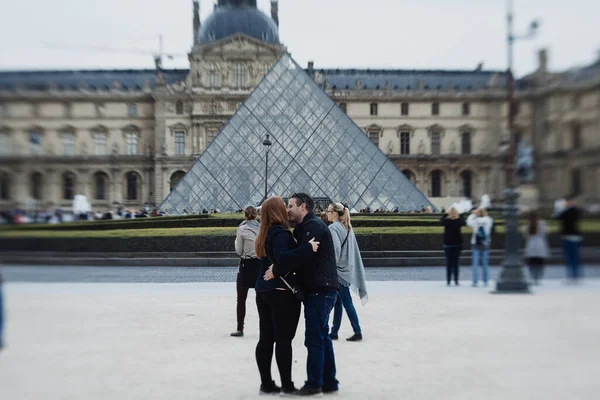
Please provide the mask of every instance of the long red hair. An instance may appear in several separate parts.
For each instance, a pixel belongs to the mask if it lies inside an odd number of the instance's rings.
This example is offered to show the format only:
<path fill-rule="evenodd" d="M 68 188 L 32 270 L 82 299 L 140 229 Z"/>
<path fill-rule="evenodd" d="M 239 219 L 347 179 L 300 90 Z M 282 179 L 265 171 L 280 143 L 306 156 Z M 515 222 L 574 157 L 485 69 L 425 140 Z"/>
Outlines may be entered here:
<path fill-rule="evenodd" d="M 261 218 L 259 232 L 255 241 L 255 252 L 257 257 L 261 258 L 266 256 L 266 249 L 265 244 L 268 231 L 274 225 L 282 225 L 289 229 L 287 210 L 284 202 L 282 198 L 278 196 L 272 196 L 264 201 L 261 206 Z"/>

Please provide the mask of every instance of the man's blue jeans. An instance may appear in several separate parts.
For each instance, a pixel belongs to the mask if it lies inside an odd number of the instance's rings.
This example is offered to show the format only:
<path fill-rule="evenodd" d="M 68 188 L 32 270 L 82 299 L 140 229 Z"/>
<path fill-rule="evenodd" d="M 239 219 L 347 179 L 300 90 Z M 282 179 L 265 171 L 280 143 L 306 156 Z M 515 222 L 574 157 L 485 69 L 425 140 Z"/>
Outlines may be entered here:
<path fill-rule="evenodd" d="M 580 241 L 574 240 L 563 239 L 562 242 L 563 249 L 567 268 L 567 277 L 571 279 L 577 279 L 582 277 L 582 272 L 580 266 Z"/>
<path fill-rule="evenodd" d="M 336 379 L 336 372 L 335 359 L 332 342 L 329 336 L 329 317 L 337 298 L 337 291 L 333 290 L 325 290 L 307 294 L 304 301 L 305 331 L 305 345 L 308 351 L 307 364 L 307 377 L 306 386 L 315 388 L 319 387 L 330 390 L 334 390 L 338 388 L 338 382 Z"/>
<path fill-rule="evenodd" d="M 349 286 L 348 287 L 341 285 L 334 309 L 334 313 L 333 322 L 331 330 L 331 335 L 337 336 L 340 328 L 343 314 L 343 309 L 345 309 L 355 334 L 361 334 L 361 330 L 356 310 L 353 304 Z"/>
<path fill-rule="evenodd" d="M 479 249 L 474 246 L 472 248 L 472 265 L 473 283 L 477 285 L 478 279 L 478 270 L 479 264 L 481 264 L 482 270 L 482 280 L 486 285 L 488 281 L 489 259 L 489 248 Z"/>

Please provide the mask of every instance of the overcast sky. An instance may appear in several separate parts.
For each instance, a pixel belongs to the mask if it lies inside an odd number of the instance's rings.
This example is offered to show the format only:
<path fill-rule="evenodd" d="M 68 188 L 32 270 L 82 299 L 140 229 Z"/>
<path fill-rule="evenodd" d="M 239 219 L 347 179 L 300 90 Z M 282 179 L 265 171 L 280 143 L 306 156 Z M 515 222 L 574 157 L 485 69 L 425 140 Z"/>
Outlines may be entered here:
<path fill-rule="evenodd" d="M 280 38 L 297 62 L 304 66 L 311 59 L 317 68 L 470 69 L 483 61 L 485 69 L 506 69 L 506 24 L 505 16 L 506 0 L 279 0 Z M 0 69 L 90 69 L 153 68 L 152 55 L 107 51 L 50 49 L 46 43 L 85 49 L 96 47 L 157 51 L 159 34 L 163 33 L 165 51 L 185 55 L 165 62 L 165 68 L 188 68 L 186 53 L 190 50 L 192 41 L 192 0 L 0 0 L 2 20 L 0 24 Z M 549 48 L 550 69 L 560 70 L 589 63 L 597 58 L 600 47 L 599 19 L 600 0 L 514 0 L 516 32 L 525 32 L 532 19 L 540 18 L 541 26 L 538 36 L 533 40 L 517 42 L 515 52 L 515 69 L 519 75 L 531 72 L 537 66 L 537 49 L 545 47 Z M 201 20 L 207 18 L 213 8 L 214 0 L 201 0 Z M 270 15 L 270 0 L 258 0 L 259 8 Z"/>

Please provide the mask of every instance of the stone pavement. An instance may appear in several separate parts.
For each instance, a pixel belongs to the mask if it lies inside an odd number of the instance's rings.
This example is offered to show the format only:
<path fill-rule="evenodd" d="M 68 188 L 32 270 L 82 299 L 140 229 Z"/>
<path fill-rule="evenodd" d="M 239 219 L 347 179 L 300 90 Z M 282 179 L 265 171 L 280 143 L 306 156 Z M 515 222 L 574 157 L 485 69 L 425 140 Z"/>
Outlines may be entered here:
<path fill-rule="evenodd" d="M 0 353 L 0 400 L 191 399 L 257 399 L 259 381 L 254 359 L 254 349 L 257 339 L 257 316 L 252 290 L 249 296 L 245 338 L 232 338 L 228 336 L 235 326 L 235 289 L 232 283 L 5 283 L 7 314 L 6 349 Z M 356 344 L 340 340 L 335 345 L 341 391 L 337 397 L 351 399 L 597 399 L 600 392 L 600 313 L 600 280 L 591 279 L 578 286 L 569 286 L 560 281 L 548 281 L 532 295 L 491 295 L 488 289 L 470 287 L 466 281 L 459 287 L 447 287 L 441 282 L 368 282 L 370 301 L 364 308 L 356 301 L 365 340 Z M 305 356 L 302 318 L 294 344 L 294 379 L 299 387 L 305 378 Z M 352 334 L 345 316 L 340 334 L 342 338 Z M 274 378 L 279 382 L 274 364 Z"/>

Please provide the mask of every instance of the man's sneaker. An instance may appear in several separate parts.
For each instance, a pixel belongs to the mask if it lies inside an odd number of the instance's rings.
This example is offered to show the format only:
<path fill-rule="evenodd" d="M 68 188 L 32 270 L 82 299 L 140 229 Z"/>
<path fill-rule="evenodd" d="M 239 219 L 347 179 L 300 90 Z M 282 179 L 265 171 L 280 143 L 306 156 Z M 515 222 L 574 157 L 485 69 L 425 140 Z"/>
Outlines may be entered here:
<path fill-rule="evenodd" d="M 294 393 L 297 396 L 322 396 L 323 392 L 321 388 L 319 387 L 313 387 L 303 386 L 302 388 Z"/>
<path fill-rule="evenodd" d="M 230 336 L 235 337 L 242 337 L 244 336 L 243 331 L 236 331 L 232 333 L 231 332 Z"/>
<path fill-rule="evenodd" d="M 290 385 L 282 385 L 281 390 L 281 394 L 284 395 L 291 395 L 295 394 L 298 390 L 294 385 L 293 383 Z"/>
<path fill-rule="evenodd" d="M 260 395 L 276 395 L 280 394 L 281 390 L 281 388 L 276 385 L 274 381 L 269 385 L 267 386 L 261 384 L 259 392 Z"/>
<path fill-rule="evenodd" d="M 354 334 L 354 335 L 346 339 L 348 341 L 361 341 L 362 339 L 362 334 L 360 333 Z"/>
<path fill-rule="evenodd" d="M 331 340 L 336 340 L 338 339 L 338 335 L 336 334 L 330 334 L 329 336 Z"/>

